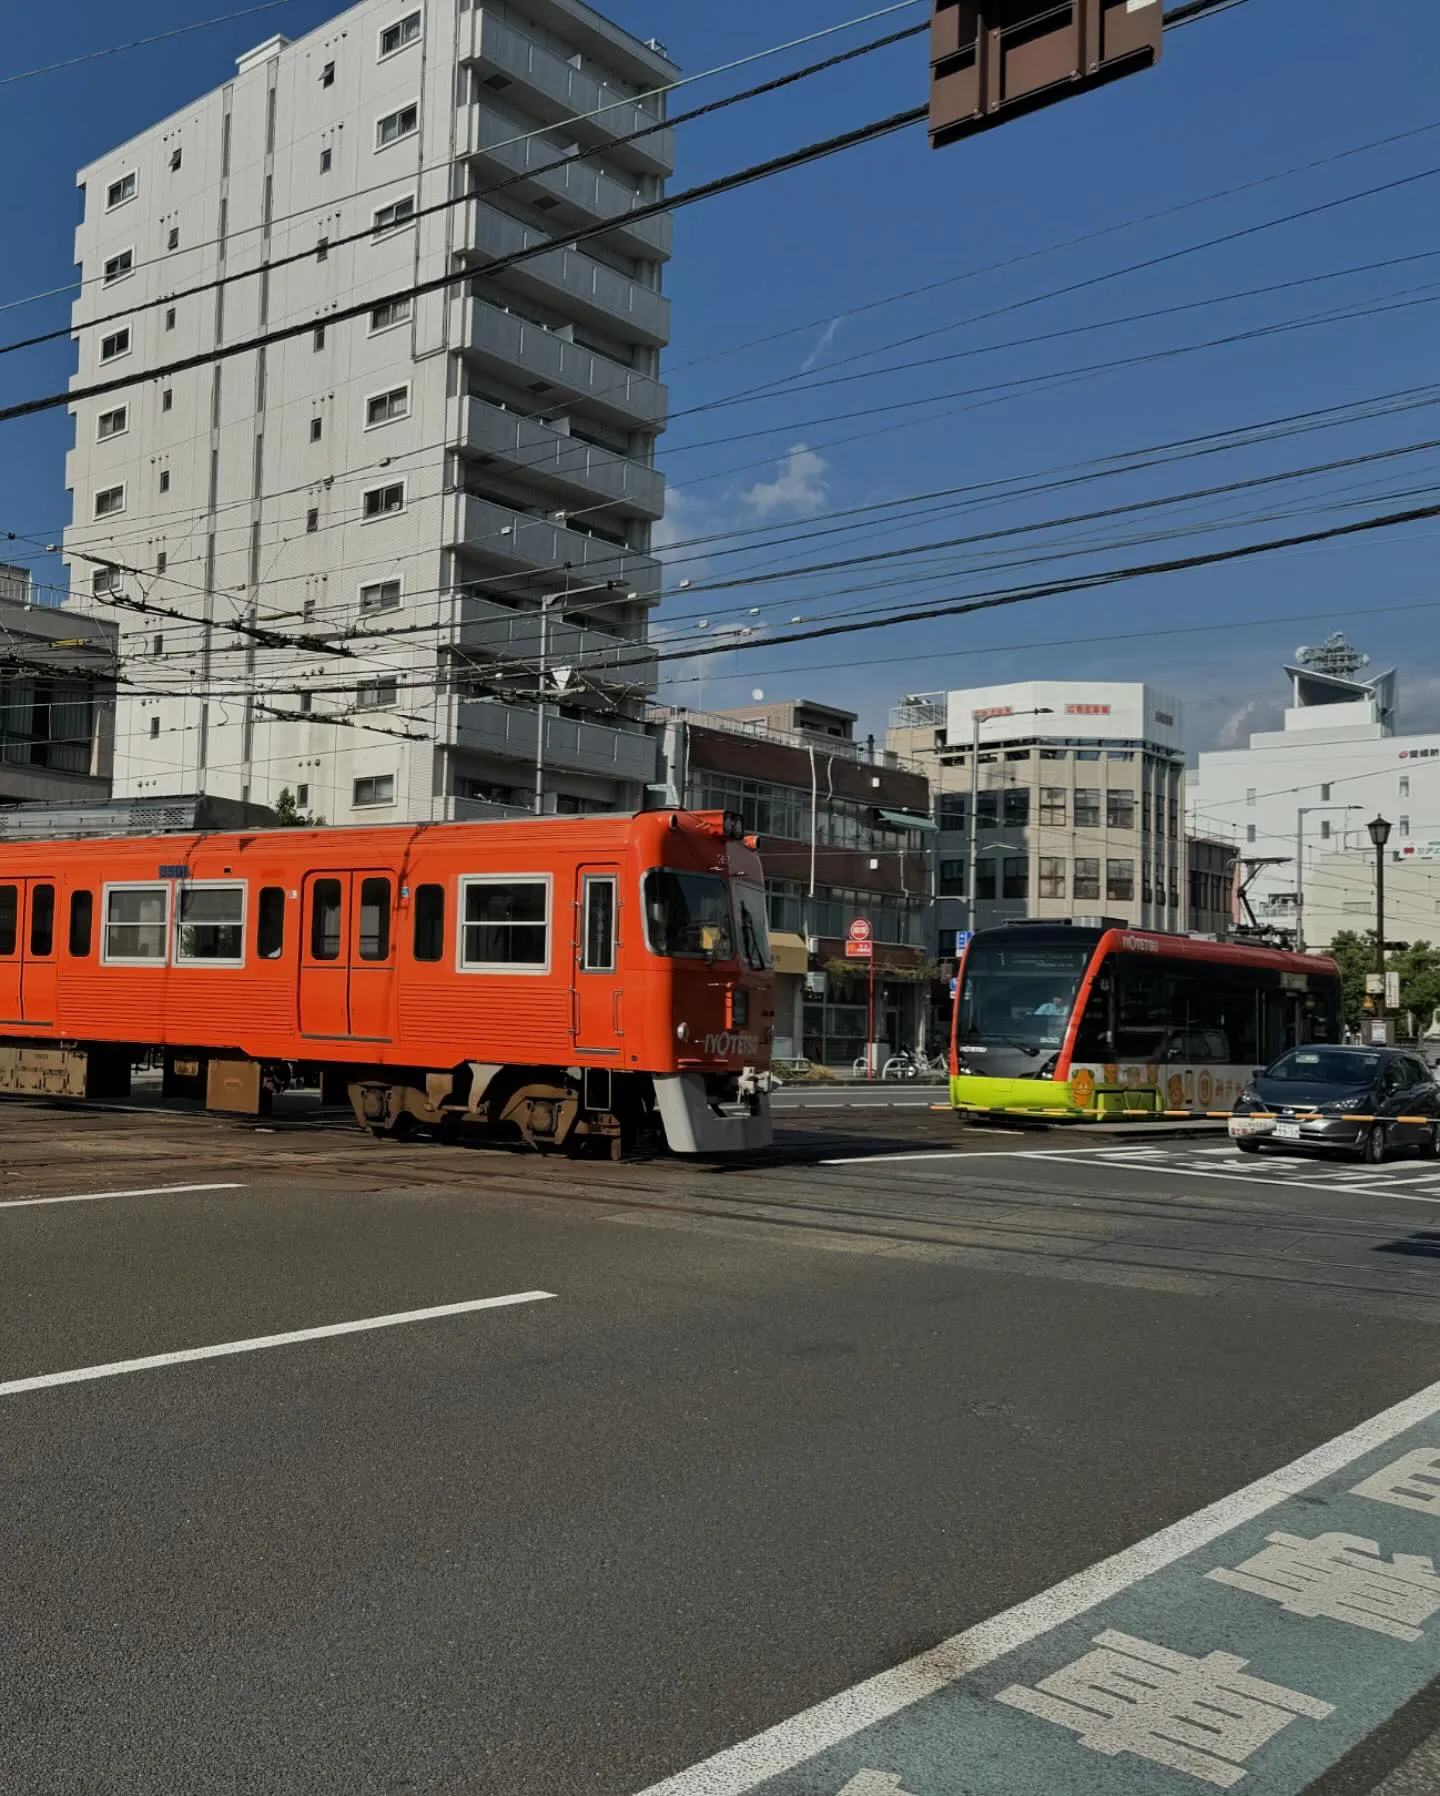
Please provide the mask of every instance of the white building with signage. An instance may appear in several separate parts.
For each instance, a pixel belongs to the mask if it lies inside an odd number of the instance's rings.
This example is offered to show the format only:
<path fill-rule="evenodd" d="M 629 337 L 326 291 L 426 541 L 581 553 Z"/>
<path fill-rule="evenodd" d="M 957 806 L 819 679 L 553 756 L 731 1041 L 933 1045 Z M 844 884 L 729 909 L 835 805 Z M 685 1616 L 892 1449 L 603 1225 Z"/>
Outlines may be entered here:
<path fill-rule="evenodd" d="M 953 944 L 954 932 L 1025 918 L 1111 917 L 1135 927 L 1182 931 L 1187 928 L 1188 858 L 1182 825 L 1183 713 L 1179 699 L 1145 683 L 1084 680 L 1024 682 L 909 697 L 893 710 L 886 745 L 929 773 L 938 826 L 936 880 L 939 947 Z"/>
<path fill-rule="evenodd" d="M 1367 928 L 1373 924 L 1373 849 L 1365 826 L 1379 813 L 1392 824 L 1388 860 L 1399 865 L 1427 861 L 1440 865 L 1440 734 L 1400 735 L 1396 673 L 1368 674 L 1368 659 L 1338 636 L 1316 649 L 1302 649 L 1285 672 L 1292 689 L 1281 730 L 1255 733 L 1246 747 L 1202 753 L 1188 783 L 1187 812 L 1192 832 L 1231 842 L 1253 875 L 1249 896 L 1260 920 L 1294 927 L 1297 891 L 1302 901 L 1302 940 L 1310 947 L 1325 945 L 1337 927 Z M 1401 933 L 1392 908 L 1386 935 Z M 1419 920 L 1410 916 L 1404 933 L 1414 936 Z M 1425 901 L 1417 884 L 1414 899 Z"/>

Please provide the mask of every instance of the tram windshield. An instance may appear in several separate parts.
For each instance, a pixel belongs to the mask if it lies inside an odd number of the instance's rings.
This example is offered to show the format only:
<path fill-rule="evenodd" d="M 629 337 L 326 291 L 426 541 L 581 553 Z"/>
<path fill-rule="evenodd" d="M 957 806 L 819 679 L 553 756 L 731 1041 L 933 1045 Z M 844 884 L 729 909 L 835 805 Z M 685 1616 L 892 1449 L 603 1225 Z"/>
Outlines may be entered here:
<path fill-rule="evenodd" d="M 966 957 L 959 997 L 956 1044 L 1009 1046 L 1034 1056 L 1060 1049 L 1083 975 L 1094 950 L 1090 945 L 987 942 L 983 934 L 973 941 Z"/>
<path fill-rule="evenodd" d="M 668 957 L 702 957 L 714 960 L 728 960 L 734 957 L 734 925 L 728 881 L 718 875 L 683 872 L 672 869 L 654 869 L 645 876 L 645 913 L 649 945 L 654 953 Z"/>

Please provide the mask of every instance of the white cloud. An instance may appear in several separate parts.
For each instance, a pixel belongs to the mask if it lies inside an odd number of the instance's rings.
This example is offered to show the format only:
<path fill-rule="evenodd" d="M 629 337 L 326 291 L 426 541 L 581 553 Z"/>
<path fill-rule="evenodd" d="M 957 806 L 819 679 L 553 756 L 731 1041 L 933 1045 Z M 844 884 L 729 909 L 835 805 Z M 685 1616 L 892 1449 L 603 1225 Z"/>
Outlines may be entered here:
<path fill-rule="evenodd" d="M 842 314 L 829 321 L 816 344 L 801 366 L 801 373 L 808 373 L 813 369 L 834 340 L 846 315 Z"/>
<path fill-rule="evenodd" d="M 792 446 L 778 466 L 774 481 L 758 483 L 742 495 L 743 502 L 753 514 L 763 519 L 813 516 L 825 510 L 829 502 L 828 479 L 830 468 L 824 458 L 802 443 Z"/>

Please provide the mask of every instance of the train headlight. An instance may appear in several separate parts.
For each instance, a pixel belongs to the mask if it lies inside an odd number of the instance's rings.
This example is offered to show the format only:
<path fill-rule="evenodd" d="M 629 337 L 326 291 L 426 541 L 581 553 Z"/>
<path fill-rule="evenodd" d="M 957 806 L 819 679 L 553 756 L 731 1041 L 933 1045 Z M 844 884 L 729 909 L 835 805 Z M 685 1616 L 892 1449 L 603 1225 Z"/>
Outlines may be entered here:
<path fill-rule="evenodd" d="M 690 1029 L 687 1022 L 681 1021 L 676 1026 L 676 1037 L 682 1044 L 688 1042 L 690 1037 Z"/>

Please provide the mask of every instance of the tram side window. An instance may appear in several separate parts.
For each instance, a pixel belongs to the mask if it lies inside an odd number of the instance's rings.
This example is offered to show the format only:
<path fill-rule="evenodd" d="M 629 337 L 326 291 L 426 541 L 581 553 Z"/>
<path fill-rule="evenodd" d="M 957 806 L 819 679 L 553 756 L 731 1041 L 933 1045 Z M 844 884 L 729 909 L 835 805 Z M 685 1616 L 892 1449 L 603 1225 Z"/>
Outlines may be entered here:
<path fill-rule="evenodd" d="M 388 877 L 373 877 L 362 880 L 360 898 L 360 959 L 371 962 L 387 960 L 390 950 L 391 886 Z"/>
<path fill-rule="evenodd" d="M 340 958 L 342 935 L 342 889 L 340 880 L 328 878 L 315 881 L 312 891 L 312 908 L 310 942 L 311 955 L 314 960 L 332 962 Z"/>
<path fill-rule="evenodd" d="M 103 959 L 108 964 L 160 964 L 165 962 L 170 890 L 169 885 L 111 887 L 107 892 Z"/>
<path fill-rule="evenodd" d="M 542 879 L 507 880 L 469 879 L 462 881 L 463 903 L 461 965 L 463 969 L 543 969 L 548 963 L 548 883 Z"/>
<path fill-rule="evenodd" d="M 195 963 L 244 965 L 244 932 L 245 886 L 236 884 L 186 886 L 179 890 L 176 936 L 176 958 L 178 965 Z"/>
<path fill-rule="evenodd" d="M 256 953 L 258 959 L 273 960 L 281 958 L 284 949 L 285 893 L 283 887 L 262 887 L 259 894 L 256 936 Z"/>
<path fill-rule="evenodd" d="M 32 890 L 30 908 L 30 955 L 37 958 L 48 958 L 54 951 L 55 915 L 55 887 L 51 884 L 36 885 Z"/>
<path fill-rule="evenodd" d="M 413 932 L 413 956 L 416 962 L 433 963 L 443 960 L 445 949 L 445 895 L 443 886 L 436 884 L 425 884 L 417 888 L 415 900 Z"/>
<path fill-rule="evenodd" d="M 70 895 L 68 939 L 69 954 L 73 958 L 89 958 L 93 937 L 94 893 L 87 889 L 76 889 Z"/>
<path fill-rule="evenodd" d="M 19 905 L 18 898 L 18 886 L 12 885 L 0 885 L 0 956 L 14 955 L 17 946 Z"/>

